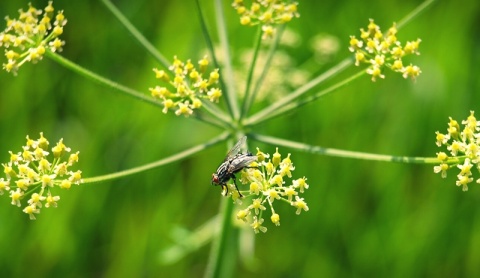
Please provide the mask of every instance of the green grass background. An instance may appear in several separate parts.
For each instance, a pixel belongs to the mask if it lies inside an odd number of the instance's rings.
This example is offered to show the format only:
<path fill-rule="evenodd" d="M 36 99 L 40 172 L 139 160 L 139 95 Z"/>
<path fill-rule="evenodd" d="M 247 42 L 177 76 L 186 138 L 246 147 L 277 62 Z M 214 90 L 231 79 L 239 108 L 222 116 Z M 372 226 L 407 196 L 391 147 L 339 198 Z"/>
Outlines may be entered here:
<path fill-rule="evenodd" d="M 282 153 L 292 153 L 296 177 L 307 176 L 310 188 L 304 195 L 311 210 L 296 217 L 293 207 L 276 205 L 282 224 L 276 228 L 266 219 L 267 233 L 255 236 L 254 265 L 231 260 L 233 277 L 426 277 L 480 277 L 480 216 L 479 212 L 480 186 L 472 183 L 467 194 L 455 185 L 455 171 L 445 180 L 434 174 L 432 165 L 409 165 L 317 156 L 281 148 Z M 193 230 L 216 215 L 221 198 L 220 188 L 210 186 L 210 177 L 225 154 L 226 146 L 219 145 L 180 162 L 115 181 L 77 186 L 63 193 L 56 209 L 44 209 L 34 222 L 18 208 L 11 205 L 7 194 L 0 197 L 0 277 L 199 277 L 205 269 L 211 245 L 204 246 L 172 264 L 162 264 L 160 252 L 173 244 L 172 229 L 179 227 Z M 402 42 L 421 38 L 420 55 L 410 59 L 424 71 L 415 83 L 386 70 L 386 79 L 372 83 L 367 76 L 287 116 L 272 120 L 256 127 L 255 132 L 321 146 L 375 153 L 412 156 L 436 156 L 435 131 L 445 132 L 449 115 L 460 121 L 475 109 L 479 118 L 480 66 L 480 4 L 477 0 L 438 1 L 398 33 Z M 0 161 L 8 162 L 8 150 L 19 151 L 27 134 L 35 138 L 42 130 L 52 144 L 61 138 L 74 150 L 80 150 L 80 166 L 85 178 L 118 171 L 160 159 L 210 139 L 221 131 L 204 123 L 161 113 L 161 109 L 114 92 L 75 74 L 46 58 L 38 64 L 22 66 L 17 77 L 0 72 Z M 157 83 L 151 68 L 159 66 L 133 39 L 99 1 L 55 1 L 55 9 L 63 9 L 68 20 L 63 37 L 67 42 L 61 55 L 83 66 L 118 82 L 145 92 Z M 421 1 L 299 1 L 301 17 L 288 25 L 301 36 L 301 44 L 287 51 L 299 65 L 313 56 L 308 41 L 318 33 L 327 33 L 340 38 L 341 49 L 330 63 L 316 66 L 315 72 L 322 72 L 348 56 L 349 35 L 358 35 L 372 17 L 385 30 L 416 7 Z M 203 56 L 205 47 L 193 1 L 122 1 L 114 2 L 149 40 L 170 60 L 174 55 L 196 59 Z M 253 45 L 255 30 L 241 27 L 229 2 L 225 1 L 233 56 Z M 16 17 L 18 8 L 27 8 L 27 1 L 0 1 L 0 16 Z M 209 28 L 215 31 L 212 1 L 201 1 L 209 18 Z M 249 146 L 273 153 L 274 147 L 250 140 Z M 45 7 L 47 1 L 31 1 L 36 8 Z M 352 67 L 336 81 L 360 69 Z"/>

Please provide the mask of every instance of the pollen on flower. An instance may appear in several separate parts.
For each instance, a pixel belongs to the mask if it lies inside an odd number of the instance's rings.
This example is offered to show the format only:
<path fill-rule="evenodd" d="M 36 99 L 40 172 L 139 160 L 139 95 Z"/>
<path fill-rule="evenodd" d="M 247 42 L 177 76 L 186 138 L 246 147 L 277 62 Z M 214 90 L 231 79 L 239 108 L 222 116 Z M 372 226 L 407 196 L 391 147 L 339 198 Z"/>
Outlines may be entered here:
<path fill-rule="evenodd" d="M 380 27 L 375 22 L 371 19 L 366 31 L 360 28 L 360 39 L 350 35 L 349 50 L 355 53 L 355 65 L 368 64 L 369 66 L 366 71 L 367 74 L 372 75 L 372 81 L 375 81 L 379 78 L 385 78 L 381 71 L 385 66 L 395 72 L 401 73 L 404 78 L 410 78 L 414 79 L 422 73 L 419 67 L 415 65 L 404 66 L 403 60 L 405 56 L 412 54 L 418 55 L 420 54 L 418 50 L 421 40 L 412 41 L 406 42 L 404 46 L 397 38 L 398 31 L 395 22 L 385 35 L 381 32 Z"/>
<path fill-rule="evenodd" d="M 81 175 L 81 171 L 73 171 L 70 169 L 78 160 L 78 152 L 67 156 L 71 149 L 63 144 L 63 138 L 52 148 L 51 152 L 47 152 L 49 142 L 40 132 L 40 138 L 36 140 L 31 139 L 27 135 L 27 142 L 22 148 L 23 152 L 10 152 L 10 162 L 3 164 L 6 178 L 0 178 L 0 196 L 4 191 L 8 191 L 11 199 L 11 204 L 20 207 L 24 204 L 27 205 L 22 209 L 34 221 L 35 215 L 40 213 L 42 207 L 57 207 L 57 203 L 61 197 L 57 195 L 52 194 L 58 190 L 70 188 L 72 183 L 79 184 L 82 182 Z M 23 198 L 28 198 L 26 202 L 22 202 Z"/>
<path fill-rule="evenodd" d="M 43 11 L 35 8 L 30 4 L 28 10 L 19 9 L 19 18 L 13 19 L 7 18 L 7 23 L 6 27 L 0 34 L 0 47 L 5 47 L 5 55 L 8 61 L 3 64 L 3 69 L 16 75 L 20 67 L 27 62 L 37 62 L 41 60 L 46 51 L 57 52 L 61 51 L 65 42 L 58 38 L 63 32 L 63 26 L 67 23 L 62 11 L 57 12 L 56 20 L 52 26 L 49 20 L 53 17 L 54 9 L 51 0 Z"/>
<path fill-rule="evenodd" d="M 479 174 L 480 168 L 480 121 L 477 121 L 474 115 L 474 111 L 471 111 L 467 119 L 462 121 L 463 129 L 462 129 L 457 121 L 450 117 L 449 118 L 447 133 L 443 134 L 437 131 L 436 134 L 436 145 L 440 147 L 446 146 L 447 152 L 437 152 L 437 159 L 442 162 L 438 165 L 434 166 L 434 173 L 440 173 L 442 178 L 447 177 L 447 170 L 458 168 L 456 185 L 461 186 L 463 191 L 468 191 L 468 184 L 474 181 L 474 176 Z M 476 181 L 479 183 L 480 179 Z"/>
<path fill-rule="evenodd" d="M 266 232 L 266 227 L 263 227 L 264 214 L 271 212 L 270 219 L 274 225 L 280 226 L 280 216 L 273 207 L 283 204 L 291 204 L 296 210 L 296 215 L 303 211 L 308 211 L 308 207 L 304 199 L 298 196 L 302 194 L 309 188 L 306 177 L 295 178 L 293 173 L 296 169 L 292 160 L 292 154 L 283 155 L 283 159 L 278 147 L 273 154 L 265 153 L 257 147 L 257 160 L 249 166 L 253 168 L 246 168 L 241 171 L 241 177 L 236 180 L 249 186 L 249 192 L 241 199 L 244 203 L 238 211 L 236 215 L 237 219 L 249 224 L 253 228 L 255 233 Z M 236 192 L 234 185 L 229 185 L 231 190 L 228 191 L 236 205 L 237 203 L 232 192 Z M 252 213 L 253 217 L 246 217 Z"/>
<path fill-rule="evenodd" d="M 291 21 L 293 18 L 297 18 L 300 16 L 298 12 L 298 2 L 290 2 L 278 0 L 271 1 L 253 0 L 249 8 L 246 6 L 243 0 L 234 0 L 232 6 L 240 16 L 240 24 L 246 26 L 252 26 L 261 25 L 263 33 L 262 39 L 272 38 L 276 31 L 276 25 L 284 24 Z"/>
<path fill-rule="evenodd" d="M 179 116 L 183 115 L 187 117 L 193 114 L 195 110 L 203 106 L 203 100 L 207 100 L 211 102 L 218 102 L 223 92 L 217 87 L 220 78 L 219 69 L 215 69 L 209 73 L 207 70 L 209 62 L 206 56 L 198 61 L 198 69 L 189 59 L 185 62 L 179 59 L 175 56 L 172 65 L 168 68 L 169 72 L 167 71 L 154 68 L 155 77 L 167 86 L 157 86 L 148 89 L 153 97 L 162 101 L 164 107 L 162 112 L 166 114 L 171 110 L 175 110 L 175 115 Z"/>

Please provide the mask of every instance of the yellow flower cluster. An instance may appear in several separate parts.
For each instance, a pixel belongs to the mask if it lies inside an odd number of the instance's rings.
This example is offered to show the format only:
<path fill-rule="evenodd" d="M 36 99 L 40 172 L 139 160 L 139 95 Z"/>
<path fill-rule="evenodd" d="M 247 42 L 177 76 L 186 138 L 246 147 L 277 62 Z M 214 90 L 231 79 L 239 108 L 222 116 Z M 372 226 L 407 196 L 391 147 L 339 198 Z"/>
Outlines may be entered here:
<path fill-rule="evenodd" d="M 73 171 L 69 169 L 74 163 L 78 162 L 79 152 L 73 153 L 69 155 L 68 160 L 62 161 L 64 155 L 72 150 L 65 146 L 62 139 L 51 149 L 51 153 L 47 151 L 49 143 L 41 132 L 39 140 L 32 140 L 27 135 L 27 140 L 26 145 L 22 147 L 23 151 L 16 153 L 10 152 L 10 162 L 2 164 L 6 178 L 0 178 L 0 196 L 6 191 L 10 193 L 11 204 L 20 207 L 22 206 L 22 200 L 27 197 L 29 198 L 23 210 L 33 221 L 44 205 L 47 208 L 52 207 L 56 207 L 60 196 L 53 194 L 57 187 L 63 189 L 69 189 L 72 184 L 79 184 L 82 182 L 81 175 L 81 171 Z"/>
<path fill-rule="evenodd" d="M 418 49 L 421 40 L 409 41 L 402 47 L 401 43 L 397 39 L 397 30 L 395 22 L 385 35 L 380 31 L 380 27 L 374 23 L 374 19 L 370 19 L 370 22 L 366 30 L 360 29 L 361 34 L 359 40 L 354 36 L 350 36 L 349 50 L 355 53 L 355 65 L 359 66 L 362 62 L 370 65 L 366 72 L 372 76 L 372 81 L 376 81 L 377 78 L 385 78 L 381 70 L 385 67 L 389 68 L 395 72 L 401 73 L 405 79 L 409 77 L 415 79 L 421 72 L 420 67 L 411 64 L 404 67 L 403 60 L 406 55 L 413 54 L 419 55 Z"/>
<path fill-rule="evenodd" d="M 203 105 L 201 99 L 208 99 L 212 102 L 217 102 L 222 95 L 222 91 L 217 87 L 213 86 L 218 83 L 220 77 L 218 68 L 207 74 L 207 68 L 209 63 L 206 56 L 198 62 L 198 70 L 190 60 L 184 62 L 180 60 L 175 56 L 172 66 L 168 69 L 175 75 L 171 79 L 168 72 L 154 68 L 153 70 L 156 74 L 156 78 L 170 85 L 173 90 L 163 86 L 157 86 L 153 88 L 149 88 L 152 96 L 161 100 L 164 106 L 163 113 L 167 113 L 169 109 L 174 109 L 177 116 L 181 115 L 188 116 L 192 114 L 194 109 L 200 108 Z"/>
<path fill-rule="evenodd" d="M 252 26 L 260 24 L 262 25 L 263 39 L 272 38 L 276 30 L 274 25 L 279 24 L 283 24 L 291 21 L 295 17 L 299 17 L 297 10 L 298 2 L 288 3 L 284 3 L 287 1 L 271 0 L 253 0 L 249 8 L 247 8 L 243 0 L 234 0 L 232 5 L 240 16 L 240 24 L 245 25 Z"/>
<path fill-rule="evenodd" d="M 248 192 L 241 192 L 245 197 L 241 199 L 233 184 L 227 184 L 230 187 L 229 194 L 236 203 L 243 206 L 236 214 L 237 219 L 250 224 L 255 233 L 266 232 L 267 228 L 262 225 L 264 221 L 263 213 L 268 207 L 271 212 L 270 220 L 278 227 L 280 224 L 280 215 L 274 211 L 274 202 L 284 202 L 293 206 L 296 210 L 296 214 L 300 214 L 302 210 L 307 212 L 309 209 L 304 199 L 299 197 L 299 193 L 303 193 L 310 186 L 306 183 L 307 178 L 292 179 L 292 173 L 295 169 L 292 162 L 289 154 L 283 160 L 277 148 L 271 159 L 269 154 L 264 153 L 257 147 L 257 162 L 253 162 L 250 166 L 242 171 L 240 181 L 243 184 L 248 184 L 250 188 Z M 251 203 L 243 205 L 241 202 L 251 197 Z"/>
<path fill-rule="evenodd" d="M 8 62 L 3 64 L 3 69 L 16 75 L 18 70 L 24 63 L 29 62 L 35 63 L 41 59 L 47 50 L 54 52 L 61 51 L 65 42 L 58 38 L 63 32 L 63 27 L 67 22 L 61 10 L 55 16 L 51 0 L 44 10 L 42 17 L 42 10 L 37 9 L 30 4 L 27 11 L 20 10 L 18 19 L 14 19 L 6 18 L 7 26 L 5 30 L 0 33 L 0 48 L 2 45 L 5 49 L 5 52 Z"/>
<path fill-rule="evenodd" d="M 477 121 L 474 115 L 474 111 L 471 111 L 470 115 L 467 119 L 462 121 L 463 129 L 460 126 L 458 122 L 450 117 L 446 134 L 436 132 L 436 144 L 440 147 L 445 145 L 450 156 L 445 152 L 437 152 L 437 158 L 441 161 L 440 165 L 434 166 L 434 172 L 441 174 L 442 178 L 446 178 L 447 174 L 447 170 L 454 168 L 461 169 L 457 176 L 456 186 L 462 186 L 463 191 L 468 191 L 468 184 L 473 181 L 473 176 L 471 171 L 474 166 L 480 172 L 480 121 Z M 480 179 L 476 179 L 476 183 L 480 183 Z"/>

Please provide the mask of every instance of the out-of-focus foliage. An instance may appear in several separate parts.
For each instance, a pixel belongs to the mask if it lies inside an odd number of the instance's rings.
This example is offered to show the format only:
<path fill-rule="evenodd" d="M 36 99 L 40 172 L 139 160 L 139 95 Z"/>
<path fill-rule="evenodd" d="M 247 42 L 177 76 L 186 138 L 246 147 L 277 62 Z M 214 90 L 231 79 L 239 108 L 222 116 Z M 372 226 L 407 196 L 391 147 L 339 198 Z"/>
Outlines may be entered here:
<path fill-rule="evenodd" d="M 278 212 L 282 217 L 282 225 L 255 237 L 255 265 L 235 261 L 235 276 L 329 277 L 348 276 L 470 276 L 479 276 L 480 240 L 480 219 L 476 212 L 480 197 L 480 186 L 472 184 L 467 193 L 455 186 L 455 176 L 443 179 L 433 173 L 433 166 L 394 164 L 317 156 L 288 150 L 280 150 L 292 153 L 298 176 L 308 175 L 310 188 L 305 194 L 310 210 L 298 216 L 288 207 Z M 154 276 L 193 277 L 204 271 L 209 251 L 209 244 L 170 265 L 160 264 L 159 253 L 174 243 L 171 234 L 175 227 L 195 229 L 216 215 L 221 197 L 219 190 L 210 185 L 211 175 L 225 155 L 226 147 L 217 146 L 181 162 L 112 182 L 81 185 L 63 194 L 57 209 L 43 210 L 34 222 L 11 204 L 7 196 L 0 196 L 0 273 L 1 277 L 83 277 L 87 276 L 120 277 Z M 376 153 L 413 156 L 436 156 L 435 131 L 445 129 L 449 117 L 465 119 L 471 110 L 480 111 L 480 44 L 477 30 L 480 23 L 480 2 L 472 0 L 461 3 L 439 1 L 398 32 L 399 39 L 421 38 L 421 55 L 413 57 L 423 73 L 413 82 L 391 72 L 385 72 L 386 78 L 373 83 L 368 76 L 288 116 L 266 122 L 254 131 L 315 145 Z M 110 173 L 158 160 L 213 137 L 220 130 L 197 121 L 163 114 L 161 109 L 112 92 L 69 71 L 48 59 L 43 59 L 39 64 L 23 66 L 16 77 L 3 71 L 0 75 L 0 162 L 9 161 L 8 151 L 19 149 L 27 134 L 35 135 L 42 131 L 54 141 L 62 138 L 82 154 L 78 166 L 86 177 Z M 295 45 L 281 48 L 289 57 L 291 66 L 315 76 L 351 54 L 348 50 L 349 36 L 357 33 L 372 17 L 379 26 L 389 26 L 419 5 L 419 1 L 374 1 L 300 1 L 298 8 L 301 16 L 288 26 L 298 40 Z M 95 72 L 149 94 L 148 88 L 157 84 L 151 69 L 159 66 L 132 38 L 99 1 L 56 1 L 55 8 L 63 9 L 68 21 L 62 36 L 66 42 L 62 55 Z M 193 1 L 119 1 L 114 3 L 166 57 L 180 56 L 199 60 L 206 52 Z M 253 46 L 254 29 L 240 26 L 230 3 L 225 1 L 232 51 L 240 69 L 242 65 L 239 56 Z M 320 34 L 338 39 L 340 49 L 337 53 L 320 56 L 311 49 L 311 40 Z M 27 2 L 0 1 L 0 17 L 17 15 L 17 9 L 27 7 Z M 212 1 L 203 1 L 210 30 L 215 31 Z M 275 148 L 251 140 L 248 147 L 273 153 Z M 265 88 L 271 99 L 278 99 L 277 92 Z M 45 7 L 48 1 L 31 1 L 37 7 Z M 291 68 L 284 68 L 291 73 L 282 78 L 292 79 Z M 360 69 L 353 67 L 346 74 L 351 74 Z M 262 95 L 262 103 L 270 99 Z"/>

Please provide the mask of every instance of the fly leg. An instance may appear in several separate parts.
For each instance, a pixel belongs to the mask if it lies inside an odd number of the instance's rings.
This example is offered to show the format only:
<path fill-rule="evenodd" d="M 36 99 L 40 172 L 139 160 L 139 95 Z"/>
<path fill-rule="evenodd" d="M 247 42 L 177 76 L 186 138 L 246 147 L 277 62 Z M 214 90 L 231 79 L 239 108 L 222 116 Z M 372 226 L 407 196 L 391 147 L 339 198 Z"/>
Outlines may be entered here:
<path fill-rule="evenodd" d="M 238 193 L 240 198 L 244 197 L 243 196 L 240 192 L 236 183 L 236 179 L 235 175 L 232 175 L 232 178 L 234 182 L 235 187 Z"/>

